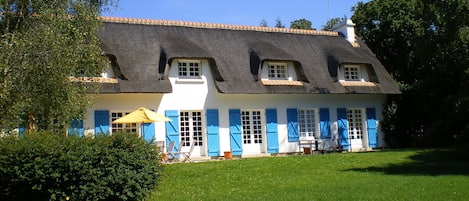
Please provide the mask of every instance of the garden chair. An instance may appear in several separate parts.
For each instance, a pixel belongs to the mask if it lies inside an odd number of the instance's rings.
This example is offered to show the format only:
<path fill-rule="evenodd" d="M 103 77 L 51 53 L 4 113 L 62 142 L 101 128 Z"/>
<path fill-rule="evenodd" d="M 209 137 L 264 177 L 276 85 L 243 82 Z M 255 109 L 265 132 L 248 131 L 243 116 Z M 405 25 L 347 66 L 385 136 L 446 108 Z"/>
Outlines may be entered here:
<path fill-rule="evenodd" d="M 168 153 L 169 161 L 178 161 L 181 153 L 181 151 L 183 144 L 182 142 L 179 143 L 179 147 L 175 150 L 174 149 L 174 143 L 176 142 L 172 141 L 171 141 L 173 144 L 172 149 L 168 149 L 170 150 L 166 153 Z"/>
<path fill-rule="evenodd" d="M 171 154 L 173 151 L 175 143 L 175 141 L 170 141 L 168 146 L 166 148 L 166 154 L 165 152 L 167 159 L 165 162 L 167 162 L 172 159 L 173 156 Z"/>
<path fill-rule="evenodd" d="M 183 162 L 189 162 L 193 160 L 190 157 L 194 149 L 196 143 L 194 142 L 192 142 L 189 151 L 185 152 L 181 152 L 181 154 L 184 158 Z"/>
<path fill-rule="evenodd" d="M 334 137 L 327 139 L 323 139 L 322 142 L 322 146 L 321 150 L 323 151 L 330 152 L 338 152 L 342 151 L 342 147 L 340 146 L 337 138 L 335 137 Z"/>
<path fill-rule="evenodd" d="M 155 144 L 160 152 L 161 153 L 163 153 L 165 150 L 165 142 L 163 141 L 156 141 L 156 143 Z"/>
<path fill-rule="evenodd" d="M 163 163 L 167 161 L 167 155 L 164 153 L 166 149 L 165 148 L 165 142 L 163 141 L 156 141 L 156 143 L 155 144 L 160 154 L 161 159 L 161 163 L 162 161 Z"/>

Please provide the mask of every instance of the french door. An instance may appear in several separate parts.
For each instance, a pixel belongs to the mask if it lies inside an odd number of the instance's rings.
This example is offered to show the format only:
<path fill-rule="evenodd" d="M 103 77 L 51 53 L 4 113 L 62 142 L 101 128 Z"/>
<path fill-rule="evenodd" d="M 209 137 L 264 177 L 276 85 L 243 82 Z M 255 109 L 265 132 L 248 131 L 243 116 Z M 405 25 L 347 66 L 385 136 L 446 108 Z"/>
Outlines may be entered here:
<path fill-rule="evenodd" d="M 263 153 L 263 144 L 264 140 L 263 133 L 263 129 L 261 111 L 259 110 L 250 110 L 248 111 L 241 111 L 242 136 L 243 146 L 243 153 Z"/>
<path fill-rule="evenodd" d="M 366 139 L 364 136 L 364 118 L 362 109 L 348 109 L 347 112 L 348 128 L 348 135 L 350 140 L 350 144 L 352 149 L 360 149 L 365 147 L 363 146 L 367 144 L 365 141 Z"/>
<path fill-rule="evenodd" d="M 182 143 L 182 151 L 188 151 L 192 143 L 194 143 L 195 147 L 192 154 L 195 155 L 203 155 L 205 152 L 205 145 L 203 135 L 204 131 L 203 127 L 202 112 L 200 111 L 180 111 L 180 115 L 179 117 L 180 123 L 179 128 L 180 126 L 180 143 Z"/>

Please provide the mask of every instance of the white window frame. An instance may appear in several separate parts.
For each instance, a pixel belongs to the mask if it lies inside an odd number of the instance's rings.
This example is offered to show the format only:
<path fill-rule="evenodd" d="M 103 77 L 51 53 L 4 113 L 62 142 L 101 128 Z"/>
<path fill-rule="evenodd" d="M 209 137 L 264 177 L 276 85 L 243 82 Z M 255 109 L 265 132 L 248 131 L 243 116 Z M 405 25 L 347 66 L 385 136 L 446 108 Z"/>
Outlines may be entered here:
<path fill-rule="evenodd" d="M 297 109 L 298 124 L 298 128 L 300 140 L 309 140 L 318 139 L 320 138 L 319 119 L 319 113 L 317 108 L 303 108 L 301 109 Z M 303 112 L 309 112 L 309 115 L 313 114 L 313 117 L 308 117 L 306 113 Z"/>
<path fill-rule="evenodd" d="M 187 147 L 191 146 L 191 142 L 196 144 L 193 146 L 204 146 L 204 137 L 205 130 L 203 112 L 194 110 L 181 110 L 179 113 L 179 126 L 180 140 L 183 146 Z M 185 114 L 183 113 L 187 113 L 187 117 Z M 199 114 L 193 114 L 197 112 Z"/>
<path fill-rule="evenodd" d="M 137 123 L 112 123 L 113 121 L 122 117 L 130 113 L 131 112 L 125 111 L 110 111 L 110 115 L 111 129 L 110 127 L 111 134 L 114 132 L 123 131 L 127 131 L 136 133 L 140 135 L 140 125 Z"/>
<path fill-rule="evenodd" d="M 298 80 L 293 63 L 288 61 L 265 61 L 267 62 L 263 62 L 261 72 L 261 80 L 281 80 L 292 81 L 296 81 Z M 282 76 L 278 77 L 278 72 L 276 72 L 272 73 L 276 76 L 271 76 L 270 70 L 271 66 L 284 66 L 285 68 L 285 73 L 284 77 Z M 279 69 L 275 68 L 274 70 L 276 71 Z"/>
<path fill-rule="evenodd" d="M 263 144 L 265 140 L 264 137 L 264 129 L 265 125 L 263 117 L 263 114 L 261 110 L 241 110 L 241 122 L 242 138 L 243 144 Z M 250 118 L 245 118 L 246 116 Z M 255 117 L 257 118 L 252 118 Z"/>
<path fill-rule="evenodd" d="M 362 78 L 361 74 L 361 70 L 360 66 L 350 65 L 346 65 L 342 68 L 344 68 L 344 80 L 347 81 L 363 81 Z"/>
<path fill-rule="evenodd" d="M 339 67 L 339 81 L 344 82 L 369 82 L 369 77 L 366 70 L 366 67 L 362 65 L 356 64 L 344 64 Z M 353 72 L 356 72 L 356 75 L 352 75 Z M 350 70 L 352 69 L 356 69 L 356 71 L 354 70 Z M 355 76 L 356 76 L 356 78 L 352 77 Z"/>
<path fill-rule="evenodd" d="M 267 65 L 267 72 L 269 80 L 288 80 L 289 76 L 289 71 L 288 64 L 285 62 L 268 62 Z M 283 71 L 283 72 L 280 71 L 284 70 Z"/>
<path fill-rule="evenodd" d="M 177 69 L 177 74 L 179 79 L 194 79 L 199 80 L 197 79 L 202 79 L 202 61 L 200 60 L 194 60 L 182 59 L 176 61 Z M 194 67 L 194 66 L 192 67 L 198 70 L 196 71 L 192 71 L 193 72 L 197 72 L 197 75 L 190 75 L 191 72 L 190 68 L 191 68 L 190 64 L 195 64 L 198 66 Z M 185 69 L 186 71 L 186 75 L 181 75 L 181 69 Z M 182 67 L 181 64 L 186 64 L 186 66 Z"/>
<path fill-rule="evenodd" d="M 367 132 L 366 131 L 366 114 L 363 108 L 347 108 L 347 112 L 348 130 L 348 137 L 351 139 L 358 139 L 363 140 L 366 136 Z"/>

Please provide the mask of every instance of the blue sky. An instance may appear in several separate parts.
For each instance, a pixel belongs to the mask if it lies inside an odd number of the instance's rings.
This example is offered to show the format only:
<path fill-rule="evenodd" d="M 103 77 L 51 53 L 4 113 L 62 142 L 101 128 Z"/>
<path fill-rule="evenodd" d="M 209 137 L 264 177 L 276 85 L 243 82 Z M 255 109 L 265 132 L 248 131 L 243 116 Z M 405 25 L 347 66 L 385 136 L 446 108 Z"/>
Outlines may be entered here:
<path fill-rule="evenodd" d="M 321 29 L 324 24 L 330 19 L 336 17 L 346 17 L 350 18 L 353 14 L 351 10 L 359 1 L 366 2 L 370 0 L 271 0 L 119 0 L 118 7 L 103 15 L 108 16 L 152 19 L 175 20 L 243 25 L 259 25 L 262 19 L 266 20 L 269 26 L 275 26 L 275 21 L 278 17 L 285 27 L 289 27 L 291 21 L 303 18 L 310 20 L 313 24 L 313 28 Z"/>

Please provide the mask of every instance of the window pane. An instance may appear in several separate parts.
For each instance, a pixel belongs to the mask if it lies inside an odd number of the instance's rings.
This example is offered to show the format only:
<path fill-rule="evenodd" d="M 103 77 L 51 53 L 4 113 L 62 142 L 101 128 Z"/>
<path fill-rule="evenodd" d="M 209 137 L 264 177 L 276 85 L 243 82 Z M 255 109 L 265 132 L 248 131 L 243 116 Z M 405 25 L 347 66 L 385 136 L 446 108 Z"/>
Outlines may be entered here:
<path fill-rule="evenodd" d="M 241 113 L 242 125 L 243 143 L 246 144 L 261 144 L 263 140 L 262 137 L 262 129 L 261 112 L 259 111 L 242 111 Z"/>
<path fill-rule="evenodd" d="M 298 119 L 299 125 L 300 137 L 320 137 L 317 136 L 316 127 L 316 123 L 315 110 L 313 109 L 308 109 L 306 110 L 298 110 Z"/>
<path fill-rule="evenodd" d="M 286 62 L 285 64 L 281 63 L 283 64 L 269 64 L 268 69 L 268 73 L 269 79 L 279 79 L 283 80 L 287 78 L 287 66 Z"/>
<path fill-rule="evenodd" d="M 111 132 L 124 131 L 132 132 L 137 133 L 137 124 L 135 123 L 112 123 L 111 126 Z M 111 112 L 111 122 L 116 120 L 128 114 L 130 112 Z"/>
<path fill-rule="evenodd" d="M 347 117 L 349 124 L 349 130 L 348 132 L 349 138 L 354 139 L 362 139 L 363 137 L 363 128 L 362 111 L 359 109 L 349 109 L 347 112 Z"/>
<path fill-rule="evenodd" d="M 178 62 L 178 73 L 179 77 L 186 78 L 200 79 L 200 63 L 195 61 L 182 61 Z"/>
<path fill-rule="evenodd" d="M 361 78 L 360 73 L 360 69 L 357 65 L 357 67 L 344 67 L 344 76 L 345 80 L 350 81 L 359 81 Z"/>
<path fill-rule="evenodd" d="M 202 136 L 203 132 L 202 123 L 202 117 L 201 112 L 193 112 L 181 111 L 180 114 L 180 139 L 183 146 L 191 146 L 191 143 L 194 143 L 195 146 L 202 146 L 203 144 L 203 140 Z"/>
<path fill-rule="evenodd" d="M 251 137 L 252 132 L 251 128 L 250 113 L 249 111 L 242 111 L 241 115 L 242 119 L 242 124 L 243 142 L 245 144 L 251 144 Z"/>

